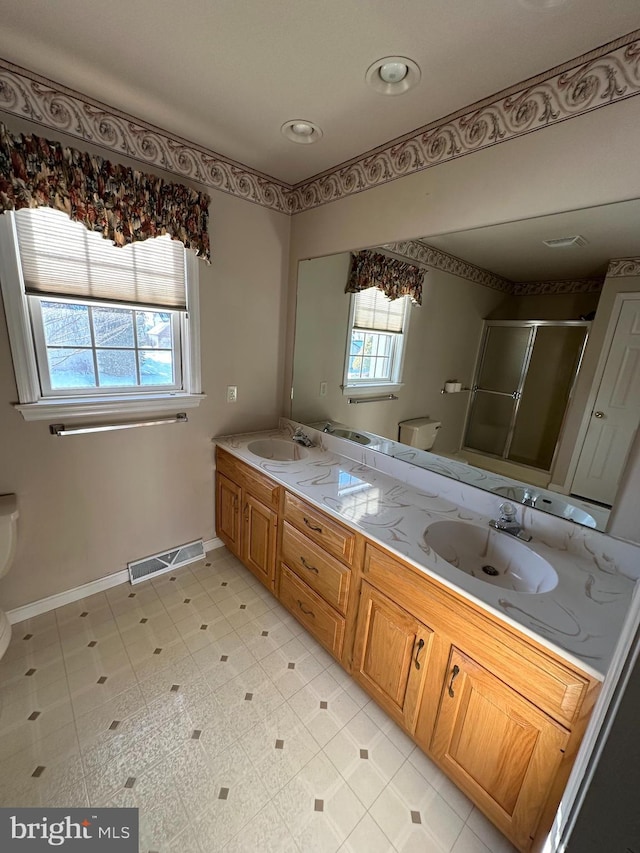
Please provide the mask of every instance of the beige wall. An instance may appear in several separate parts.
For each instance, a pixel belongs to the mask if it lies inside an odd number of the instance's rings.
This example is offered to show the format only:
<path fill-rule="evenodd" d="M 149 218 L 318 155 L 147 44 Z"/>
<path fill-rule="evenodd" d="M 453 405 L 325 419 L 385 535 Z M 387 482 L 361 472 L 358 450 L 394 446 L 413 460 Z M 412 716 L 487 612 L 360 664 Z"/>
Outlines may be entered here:
<path fill-rule="evenodd" d="M 128 561 L 198 538 L 211 539 L 214 535 L 212 435 L 273 426 L 279 417 L 282 391 L 286 259 L 288 254 L 289 218 L 217 191 L 212 193 L 210 232 L 214 258 L 211 267 L 199 261 L 202 351 L 202 386 L 207 398 L 198 409 L 189 410 L 189 424 L 62 438 L 50 436 L 47 422 L 27 422 L 10 406 L 17 398 L 5 323 L 0 304 L 0 493 L 17 492 L 20 508 L 18 551 L 12 569 L 0 585 L 0 607 L 10 609 L 121 570 Z M 238 403 L 226 404 L 226 385 L 238 385 Z M 10 121 L 11 130 L 28 130 L 28 125 Z M 47 138 L 58 136 L 47 129 Z"/>
<path fill-rule="evenodd" d="M 596 310 L 601 293 L 536 294 L 527 294 L 507 297 L 492 313 L 490 319 L 531 320 L 578 320 L 582 316 Z"/>
<path fill-rule="evenodd" d="M 299 214 L 292 218 L 292 261 L 398 240 L 433 235 L 640 197 L 640 172 L 633 166 L 637 161 L 637 134 L 640 128 L 640 98 L 632 98 L 524 136 Z"/>
<path fill-rule="evenodd" d="M 298 279 L 294 376 L 293 417 L 307 423 L 327 419 L 344 423 L 355 429 L 370 431 L 394 440 L 398 439 L 398 422 L 406 419 L 425 416 L 443 422 L 433 451 L 444 452 L 458 450 L 461 444 L 469 394 L 444 395 L 440 393 L 445 381 L 456 379 L 468 386 L 472 379 L 485 316 L 504 298 L 503 294 L 446 272 L 431 269 L 425 274 L 422 306 L 412 306 L 410 310 L 401 388 L 395 392 L 398 401 L 349 405 L 342 388 L 349 310 L 349 295 L 344 292 L 350 257 L 349 252 L 300 262 Z M 327 397 L 319 397 L 320 384 L 327 381 Z"/>
<path fill-rule="evenodd" d="M 296 352 L 293 376 L 294 395 L 291 408 L 293 418 L 308 423 L 328 419 L 348 423 L 350 414 L 342 410 L 348 408 L 342 393 L 343 374 L 348 322 L 349 296 L 344 292 L 350 264 L 350 254 L 346 252 L 335 255 L 301 262 L 299 266 L 296 323 Z M 327 382 L 327 395 L 320 396 L 320 382 Z"/>

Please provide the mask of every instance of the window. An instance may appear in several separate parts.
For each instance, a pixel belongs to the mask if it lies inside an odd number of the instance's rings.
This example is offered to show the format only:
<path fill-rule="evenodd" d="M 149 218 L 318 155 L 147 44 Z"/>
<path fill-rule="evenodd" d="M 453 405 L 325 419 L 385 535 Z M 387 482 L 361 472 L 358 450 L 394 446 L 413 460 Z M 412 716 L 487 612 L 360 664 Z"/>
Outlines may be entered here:
<path fill-rule="evenodd" d="M 410 303 L 409 296 L 390 301 L 380 289 L 373 287 L 352 295 L 344 383 L 345 391 L 350 392 L 357 388 L 400 385 L 404 341 L 406 336 Z"/>
<path fill-rule="evenodd" d="M 195 256 L 167 235 L 120 248 L 69 219 L 64 213 L 44 207 L 0 215 L 0 276 L 22 414 L 27 419 L 48 418 L 54 413 L 69 415 L 168 410 L 200 403 L 197 267 Z"/>
<path fill-rule="evenodd" d="M 94 304 L 29 296 L 28 301 L 30 310 L 43 397 L 66 395 L 80 391 L 87 394 L 118 390 L 141 389 L 174 390 L 180 388 L 180 326 L 178 312 L 141 310 L 105 303 Z"/>

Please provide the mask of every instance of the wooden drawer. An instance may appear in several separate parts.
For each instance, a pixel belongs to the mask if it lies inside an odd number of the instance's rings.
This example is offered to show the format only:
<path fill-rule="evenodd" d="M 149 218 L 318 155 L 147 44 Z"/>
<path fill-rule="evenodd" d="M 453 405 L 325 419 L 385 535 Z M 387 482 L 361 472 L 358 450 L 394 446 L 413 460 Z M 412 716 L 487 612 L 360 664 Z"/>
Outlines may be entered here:
<path fill-rule="evenodd" d="M 345 628 L 345 621 L 312 590 L 295 575 L 288 567 L 281 563 L 280 568 L 280 601 L 307 629 L 324 647 L 338 659 L 342 658 Z"/>
<path fill-rule="evenodd" d="M 248 492 L 268 506 L 277 509 L 279 501 L 280 487 L 267 477 L 219 447 L 216 447 L 216 466 L 218 471 L 241 486 Z"/>
<path fill-rule="evenodd" d="M 289 524 L 283 523 L 282 558 L 295 573 L 326 600 L 331 605 L 344 614 L 346 613 L 351 573 L 344 565 L 326 554 L 306 536 L 302 534 Z"/>
<path fill-rule="evenodd" d="M 352 565 L 355 543 L 355 534 L 317 509 L 286 491 L 285 500 L 284 518 L 319 545 L 326 551 L 348 565 Z"/>
<path fill-rule="evenodd" d="M 367 544 L 363 569 L 365 579 L 415 616 L 428 624 L 443 637 L 456 638 L 455 644 L 512 688 L 563 723 L 571 723 L 582 714 L 590 711 L 598 691 L 599 683 L 546 649 L 512 629 L 462 596 L 450 591 L 416 569 Z"/>

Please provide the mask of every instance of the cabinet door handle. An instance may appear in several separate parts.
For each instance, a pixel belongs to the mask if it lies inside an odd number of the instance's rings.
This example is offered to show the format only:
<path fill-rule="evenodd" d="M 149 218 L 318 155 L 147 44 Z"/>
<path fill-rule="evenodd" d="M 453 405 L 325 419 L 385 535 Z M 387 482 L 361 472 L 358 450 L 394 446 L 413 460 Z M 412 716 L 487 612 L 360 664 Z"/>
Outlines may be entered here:
<path fill-rule="evenodd" d="M 245 503 L 244 509 L 243 511 L 245 520 L 248 520 L 249 511 L 249 507 L 248 503 L 249 502 Z"/>
<path fill-rule="evenodd" d="M 304 614 L 313 618 L 315 618 L 315 614 L 310 610 L 306 610 L 300 600 L 296 600 L 299 607 Z"/>
<path fill-rule="evenodd" d="M 425 640 L 421 638 L 418 643 L 414 661 L 415 668 L 419 670 L 421 666 L 418 659 L 419 655 L 425 644 Z"/>
<path fill-rule="evenodd" d="M 308 570 L 317 574 L 318 576 L 319 572 L 318 568 L 309 564 L 304 557 L 300 557 L 300 560 L 303 566 Z"/>
<path fill-rule="evenodd" d="M 306 526 L 311 530 L 315 532 L 322 533 L 322 528 L 318 526 L 314 526 L 309 520 L 308 518 L 304 517 L 303 516 L 303 520 Z"/>
<path fill-rule="evenodd" d="M 453 686 L 454 681 L 458 675 L 460 671 L 459 665 L 454 665 L 452 672 L 451 678 L 448 689 L 449 696 L 453 698 L 455 697 Z"/>

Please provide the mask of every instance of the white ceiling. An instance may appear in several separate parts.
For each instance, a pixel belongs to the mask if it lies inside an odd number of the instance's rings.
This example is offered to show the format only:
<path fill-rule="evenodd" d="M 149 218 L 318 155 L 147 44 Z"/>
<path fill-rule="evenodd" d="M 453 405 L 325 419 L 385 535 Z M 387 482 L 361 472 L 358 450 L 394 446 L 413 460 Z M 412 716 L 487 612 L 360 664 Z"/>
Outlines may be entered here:
<path fill-rule="evenodd" d="M 558 0 L 560 5 L 549 5 L 549 0 L 273 0 L 92 0 L 0 0 L 0 57 L 285 182 L 296 183 L 634 30 L 639 25 L 638 0 Z M 382 97 L 364 83 L 365 72 L 371 63 L 386 55 L 407 55 L 423 69 L 420 85 L 402 96 Z M 325 136 L 315 145 L 295 145 L 280 135 L 280 126 L 289 119 L 306 119 L 321 126 Z"/>
<path fill-rule="evenodd" d="M 640 199 L 623 202 L 441 235 L 424 237 L 424 242 L 475 265 L 516 282 L 575 279 L 604 277 L 609 261 L 614 258 L 640 257 Z M 587 241 L 587 246 L 550 249 L 542 241 L 581 234 Z"/>

